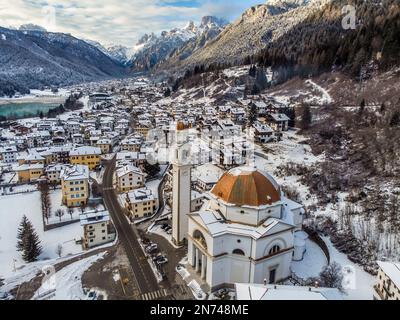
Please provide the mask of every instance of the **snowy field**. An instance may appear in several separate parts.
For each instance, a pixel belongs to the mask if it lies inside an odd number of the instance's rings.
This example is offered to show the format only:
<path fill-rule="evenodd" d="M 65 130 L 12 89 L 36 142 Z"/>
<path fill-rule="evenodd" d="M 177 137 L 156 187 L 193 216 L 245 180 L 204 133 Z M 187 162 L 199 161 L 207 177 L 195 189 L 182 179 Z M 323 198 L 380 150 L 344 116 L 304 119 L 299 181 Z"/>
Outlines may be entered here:
<path fill-rule="evenodd" d="M 84 273 L 97 261 L 103 259 L 105 252 L 75 262 L 55 273 L 55 275 L 43 283 L 34 296 L 34 298 L 44 295 L 48 292 L 55 290 L 53 295 L 50 300 L 84 300 L 86 296 L 83 290 L 81 280 Z"/>
<path fill-rule="evenodd" d="M 0 277 L 8 277 L 13 275 L 14 263 L 14 258 L 16 268 L 18 269 L 25 265 L 21 257 L 20 253 L 16 251 L 17 237 L 17 231 L 24 213 L 32 223 L 41 241 L 43 251 L 39 259 L 42 260 L 58 258 L 56 251 L 57 246 L 61 244 L 63 248 L 62 253 L 63 257 L 68 255 L 82 252 L 82 246 L 75 244 L 75 239 L 79 239 L 82 235 L 82 228 L 78 222 L 71 225 L 44 232 L 43 227 L 42 216 L 40 204 L 40 192 L 33 192 L 24 194 L 0 196 L 0 262 Z M 50 196 L 62 200 L 55 194 L 61 190 L 56 190 L 56 192 L 52 192 Z M 55 210 L 56 203 L 53 203 L 53 210 Z"/>

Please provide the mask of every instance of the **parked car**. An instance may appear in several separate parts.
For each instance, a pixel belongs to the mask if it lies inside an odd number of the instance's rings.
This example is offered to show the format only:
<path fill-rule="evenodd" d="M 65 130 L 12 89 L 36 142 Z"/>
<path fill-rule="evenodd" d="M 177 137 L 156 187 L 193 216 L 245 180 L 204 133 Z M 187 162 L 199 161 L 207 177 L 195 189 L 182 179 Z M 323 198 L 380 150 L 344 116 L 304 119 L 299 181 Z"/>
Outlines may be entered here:
<path fill-rule="evenodd" d="M 159 265 L 164 264 L 168 262 L 168 259 L 163 255 L 159 255 L 154 258 L 153 259 L 154 262 Z"/>
<path fill-rule="evenodd" d="M 148 253 L 154 252 L 154 251 L 158 249 L 158 245 L 154 243 L 151 243 L 151 244 L 145 247 L 145 251 Z"/>
<path fill-rule="evenodd" d="M 162 223 L 161 229 L 164 230 L 170 226 L 166 223 L 164 223 L 163 225 Z"/>

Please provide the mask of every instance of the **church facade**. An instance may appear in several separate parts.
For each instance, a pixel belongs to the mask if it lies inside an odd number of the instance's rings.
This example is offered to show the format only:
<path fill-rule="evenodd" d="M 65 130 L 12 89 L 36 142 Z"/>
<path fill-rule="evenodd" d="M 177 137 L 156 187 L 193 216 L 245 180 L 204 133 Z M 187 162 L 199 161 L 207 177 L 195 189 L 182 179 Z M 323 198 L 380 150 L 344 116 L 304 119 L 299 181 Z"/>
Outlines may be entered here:
<path fill-rule="evenodd" d="M 192 272 L 196 272 L 209 287 L 211 291 L 224 287 L 233 287 L 234 283 L 275 283 L 291 276 L 290 266 L 295 250 L 304 250 L 294 245 L 295 232 L 301 229 L 304 211 L 301 205 L 287 199 L 281 191 L 279 186 L 271 176 L 252 167 L 239 167 L 226 172 L 219 181 L 207 195 L 208 200 L 199 212 L 188 213 L 188 230 L 187 234 L 188 250 L 188 260 L 192 268 Z"/>

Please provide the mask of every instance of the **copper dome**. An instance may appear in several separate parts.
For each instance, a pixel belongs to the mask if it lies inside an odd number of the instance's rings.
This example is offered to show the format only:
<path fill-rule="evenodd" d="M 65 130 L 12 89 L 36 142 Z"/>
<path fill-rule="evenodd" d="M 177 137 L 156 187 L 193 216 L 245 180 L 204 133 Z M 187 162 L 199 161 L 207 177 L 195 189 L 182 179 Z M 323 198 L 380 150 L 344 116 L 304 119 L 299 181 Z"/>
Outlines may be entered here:
<path fill-rule="evenodd" d="M 279 187 L 273 178 L 253 168 L 247 167 L 238 167 L 240 168 L 235 168 L 225 173 L 211 191 L 212 194 L 228 203 L 240 206 L 252 206 L 256 207 L 264 205 L 268 205 L 281 200 Z"/>

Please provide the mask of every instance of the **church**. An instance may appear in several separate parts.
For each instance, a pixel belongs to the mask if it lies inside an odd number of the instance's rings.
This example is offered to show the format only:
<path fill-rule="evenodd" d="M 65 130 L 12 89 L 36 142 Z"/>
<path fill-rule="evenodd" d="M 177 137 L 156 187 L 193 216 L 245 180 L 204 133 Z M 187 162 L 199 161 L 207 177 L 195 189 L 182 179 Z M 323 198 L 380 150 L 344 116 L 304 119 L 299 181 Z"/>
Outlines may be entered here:
<path fill-rule="evenodd" d="M 211 190 L 206 193 L 207 200 L 199 211 L 190 213 L 186 203 L 190 200 L 190 167 L 186 164 L 180 164 L 179 157 L 177 161 L 173 163 L 174 187 L 173 228 L 176 232 L 174 238 L 180 244 L 185 237 L 188 247 L 188 260 L 190 265 L 189 272 L 195 273 L 212 292 L 220 288 L 233 287 L 235 283 L 275 283 L 291 276 L 290 265 L 294 256 L 302 255 L 304 247 L 295 245 L 295 233 L 302 228 L 304 209 L 301 205 L 285 197 L 279 185 L 268 173 L 262 172 L 252 167 L 236 167 L 225 173 Z"/>

